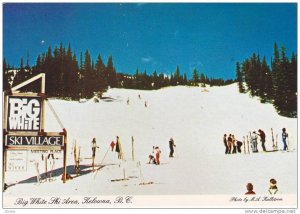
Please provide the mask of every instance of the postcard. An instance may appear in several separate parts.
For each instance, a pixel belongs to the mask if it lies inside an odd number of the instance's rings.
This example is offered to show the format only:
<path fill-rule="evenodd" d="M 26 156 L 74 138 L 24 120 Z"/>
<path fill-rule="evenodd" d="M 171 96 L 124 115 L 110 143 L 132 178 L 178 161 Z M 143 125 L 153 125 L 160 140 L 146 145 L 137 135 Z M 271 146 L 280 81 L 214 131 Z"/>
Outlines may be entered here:
<path fill-rule="evenodd" d="M 16 3 L 8 2 L 3 4 L 3 76 L 2 116 L 3 144 L 2 179 L 2 208 L 7 212 L 17 209 L 61 209 L 173 208 L 222 210 L 227 209 L 247 210 L 258 209 L 260 213 L 269 213 L 270 209 L 279 209 L 286 213 L 294 213 L 298 207 L 297 92 L 297 2 L 275 3 L 255 2 L 251 3 L 195 2 L 188 3 L 132 2 L 106 3 L 97 2 L 85 3 Z"/>

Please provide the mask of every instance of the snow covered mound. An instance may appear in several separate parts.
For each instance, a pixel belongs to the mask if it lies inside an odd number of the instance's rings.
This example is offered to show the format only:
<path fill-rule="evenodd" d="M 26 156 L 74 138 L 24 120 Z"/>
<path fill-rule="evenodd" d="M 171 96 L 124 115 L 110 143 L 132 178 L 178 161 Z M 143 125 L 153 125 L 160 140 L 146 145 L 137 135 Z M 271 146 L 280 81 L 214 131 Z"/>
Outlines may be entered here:
<path fill-rule="evenodd" d="M 270 178 L 276 178 L 280 192 L 287 194 L 297 194 L 297 152 L 272 152 L 263 153 L 260 142 L 258 147 L 259 153 L 252 154 L 245 154 L 242 145 L 242 153 L 226 155 L 223 140 L 223 134 L 234 134 L 237 140 L 243 141 L 243 137 L 249 135 L 249 131 L 265 130 L 266 136 L 266 150 L 272 150 L 272 142 L 271 127 L 274 131 L 274 136 L 280 150 L 284 147 L 281 141 L 281 129 L 285 127 L 289 135 L 289 150 L 297 151 L 297 119 L 292 119 L 279 116 L 271 104 L 262 104 L 255 98 L 250 98 L 248 94 L 240 94 L 236 84 L 223 87 L 209 87 L 205 90 L 199 87 L 188 87 L 184 86 L 170 87 L 153 91 L 148 91 L 121 89 L 110 89 L 99 102 L 90 101 L 83 103 L 73 101 L 51 100 L 50 101 L 68 132 L 68 172 L 74 176 L 73 146 L 76 140 L 77 152 L 80 146 L 80 176 L 72 179 L 64 185 L 61 181 L 62 154 L 56 154 L 54 175 L 55 181 L 43 183 L 39 185 L 35 184 L 36 171 L 33 161 L 40 161 L 39 170 L 42 175 L 45 171 L 44 162 L 41 158 L 41 154 L 28 153 L 28 168 L 26 172 L 7 172 L 7 182 L 10 186 L 3 195 L 4 199 L 8 196 L 16 197 L 22 195 L 116 195 L 121 194 L 140 195 L 195 194 L 202 195 L 219 194 L 244 194 L 246 190 L 246 183 L 251 182 L 254 186 L 254 191 L 258 194 L 267 194 Z M 49 110 L 46 109 L 45 131 L 60 131 L 60 128 Z M 96 163 L 103 166 L 98 172 L 91 172 L 92 155 L 91 142 L 95 137 L 99 148 L 96 152 Z M 152 151 L 153 146 L 158 146 L 161 151 L 161 165 L 147 164 L 149 155 Z M 110 150 L 110 143 L 116 139 L 119 135 L 124 155 L 124 160 L 118 160 L 117 153 Z M 169 140 L 171 136 L 176 143 L 174 158 L 169 158 Z M 132 136 L 134 140 L 134 162 L 132 158 Z M 111 181 L 124 178 L 127 180 L 119 181 Z M 147 185 L 139 185 L 142 183 L 150 183 Z"/>

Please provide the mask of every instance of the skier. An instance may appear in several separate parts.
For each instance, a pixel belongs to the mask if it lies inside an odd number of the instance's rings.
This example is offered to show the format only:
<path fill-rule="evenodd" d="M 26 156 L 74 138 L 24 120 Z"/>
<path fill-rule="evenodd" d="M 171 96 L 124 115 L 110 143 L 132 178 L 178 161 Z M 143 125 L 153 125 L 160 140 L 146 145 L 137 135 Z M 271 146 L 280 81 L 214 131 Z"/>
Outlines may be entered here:
<path fill-rule="evenodd" d="M 173 138 L 170 138 L 169 143 L 170 152 L 169 157 L 175 157 L 173 156 L 174 152 L 174 147 L 176 147 L 175 143 L 174 142 Z"/>
<path fill-rule="evenodd" d="M 145 106 L 147 109 L 147 101 L 145 101 Z"/>
<path fill-rule="evenodd" d="M 122 155 L 123 157 L 122 153 L 122 149 L 121 144 L 119 138 L 119 136 L 117 136 L 116 145 L 116 150 L 114 151 L 118 152 L 118 159 L 122 159 L 123 158 Z"/>
<path fill-rule="evenodd" d="M 94 160 L 96 152 L 96 148 L 100 148 L 96 145 L 96 140 L 97 139 L 93 138 L 92 143 L 92 157 Z"/>
<path fill-rule="evenodd" d="M 241 148 L 243 144 L 241 141 L 237 141 L 237 150 L 240 154 L 241 152 Z"/>
<path fill-rule="evenodd" d="M 127 103 L 128 106 L 130 102 L 129 97 L 128 96 Z"/>
<path fill-rule="evenodd" d="M 230 133 L 227 140 L 228 146 L 228 154 L 231 154 L 232 146 L 232 136 Z"/>
<path fill-rule="evenodd" d="M 232 136 L 232 145 L 233 149 L 232 153 L 235 154 L 236 152 L 236 148 L 237 148 L 236 144 L 236 140 L 233 134 Z"/>
<path fill-rule="evenodd" d="M 149 156 L 149 160 L 148 164 L 156 164 L 156 161 L 154 156 L 150 154 Z"/>
<path fill-rule="evenodd" d="M 260 129 L 258 130 L 259 134 L 258 134 L 260 137 L 261 142 L 263 151 L 266 152 L 265 143 L 265 138 L 266 138 L 265 134 L 263 130 Z"/>
<path fill-rule="evenodd" d="M 228 135 L 224 134 L 223 141 L 225 148 L 225 154 L 228 154 L 229 150 L 227 143 L 227 136 Z"/>
<path fill-rule="evenodd" d="M 252 183 L 248 183 L 246 187 L 247 189 L 247 193 L 246 191 L 245 195 L 252 194 L 257 194 L 253 191 L 253 187 Z"/>
<path fill-rule="evenodd" d="M 115 144 L 113 140 L 110 145 L 112 150 L 111 151 L 113 152 Z"/>
<path fill-rule="evenodd" d="M 283 150 L 286 151 L 288 149 L 286 140 L 288 137 L 288 133 L 287 133 L 285 128 L 283 128 L 282 131 L 282 141 L 284 146 Z"/>
<path fill-rule="evenodd" d="M 253 131 L 251 135 L 252 149 L 253 153 L 254 153 L 258 152 L 257 145 L 257 136 L 256 131 Z"/>
<path fill-rule="evenodd" d="M 276 194 L 278 191 L 277 185 L 277 181 L 276 180 L 272 178 L 271 180 L 270 178 L 270 186 L 268 190 L 269 193 L 272 194 Z"/>
<path fill-rule="evenodd" d="M 155 146 L 156 155 L 155 153 L 156 157 L 156 165 L 160 165 L 160 155 L 161 151 L 158 146 L 156 148 Z"/>

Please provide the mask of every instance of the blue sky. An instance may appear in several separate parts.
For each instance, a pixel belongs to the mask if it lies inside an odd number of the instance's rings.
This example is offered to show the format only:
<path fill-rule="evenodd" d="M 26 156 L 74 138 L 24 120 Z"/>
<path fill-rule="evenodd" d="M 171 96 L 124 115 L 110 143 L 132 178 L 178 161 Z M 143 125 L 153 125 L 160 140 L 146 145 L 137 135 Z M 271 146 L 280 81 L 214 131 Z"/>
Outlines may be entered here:
<path fill-rule="evenodd" d="M 170 73 L 175 71 L 178 64 L 181 73 L 187 73 L 189 77 L 194 68 L 212 77 L 235 78 L 235 65 L 237 61 L 242 61 L 254 52 L 267 57 L 268 61 L 272 57 L 274 41 L 280 46 L 285 45 L 288 57 L 293 52 L 297 53 L 297 3 L 291 3 L 192 3 L 187 4 L 181 3 L 164 4 L 160 3 L 145 4 L 123 3 L 107 4 L 101 3 L 60 3 L 56 4 L 42 3 L 25 4 L 17 3 L 5 3 L 3 7 L 3 54 L 8 64 L 19 66 L 21 57 L 26 61 L 28 50 L 31 65 L 35 64 L 37 55 L 47 51 L 49 46 L 53 47 L 58 46 L 62 42 L 66 48 L 70 44 L 78 59 L 81 51 L 89 50 L 94 61 L 99 53 L 106 64 L 109 55 L 113 56 L 114 64 L 118 72 L 133 73 L 137 68 L 141 71 L 145 70 L 149 73 L 158 72 Z"/>

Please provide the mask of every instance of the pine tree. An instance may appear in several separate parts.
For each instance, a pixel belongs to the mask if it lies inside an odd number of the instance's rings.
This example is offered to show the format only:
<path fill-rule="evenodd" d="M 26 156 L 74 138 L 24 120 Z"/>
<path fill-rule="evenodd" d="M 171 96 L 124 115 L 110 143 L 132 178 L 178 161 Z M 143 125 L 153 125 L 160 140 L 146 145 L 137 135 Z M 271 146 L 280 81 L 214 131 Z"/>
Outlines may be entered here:
<path fill-rule="evenodd" d="M 292 54 L 288 70 L 288 82 L 287 86 L 288 100 L 288 110 L 290 114 L 291 117 L 297 117 L 297 58 L 293 52 Z"/>
<path fill-rule="evenodd" d="M 176 70 L 173 77 L 174 85 L 178 85 L 181 84 L 180 77 L 180 72 L 178 64 L 176 67 Z"/>
<path fill-rule="evenodd" d="M 26 71 L 24 67 L 24 61 L 22 56 L 20 63 L 20 68 L 16 74 L 16 75 L 13 81 L 13 86 L 15 86 L 25 81 L 26 79 Z M 24 87 L 23 90 L 24 88 L 26 92 L 26 90 Z"/>
<path fill-rule="evenodd" d="M 204 73 L 201 73 L 200 75 L 200 79 L 201 87 L 206 87 L 206 83 L 205 85 L 206 79 Z"/>
<path fill-rule="evenodd" d="M 261 71 L 260 89 L 260 93 L 259 95 L 261 98 L 262 102 L 265 102 L 271 99 L 272 97 L 272 78 L 270 69 L 268 65 L 267 64 L 266 58 L 264 57 L 262 62 Z"/>
<path fill-rule="evenodd" d="M 9 90 L 11 87 L 9 83 L 10 79 L 11 81 L 10 76 L 8 72 L 9 71 L 8 68 L 10 66 L 7 66 L 5 58 L 3 60 L 3 90 L 6 91 L 4 90 Z"/>
<path fill-rule="evenodd" d="M 100 55 L 100 53 L 97 58 L 96 65 L 95 64 L 96 75 L 97 81 L 99 85 L 97 86 L 100 92 L 104 92 L 107 89 L 108 83 L 107 79 L 105 77 L 105 69 L 106 69 L 102 59 Z"/>
<path fill-rule="evenodd" d="M 108 83 L 109 86 L 113 88 L 113 87 L 117 87 L 118 83 L 117 81 L 117 77 L 115 69 L 113 65 L 113 60 L 111 54 L 108 59 L 107 65 L 106 68 L 106 72 Z"/>
<path fill-rule="evenodd" d="M 193 72 L 193 85 L 196 86 L 198 85 L 199 81 L 199 74 L 196 68 L 195 68 Z"/>
<path fill-rule="evenodd" d="M 240 93 L 244 93 L 245 91 L 244 85 L 243 82 L 243 76 L 240 66 L 239 62 L 237 62 L 236 65 L 236 78 L 238 83 L 239 91 Z"/>

